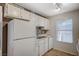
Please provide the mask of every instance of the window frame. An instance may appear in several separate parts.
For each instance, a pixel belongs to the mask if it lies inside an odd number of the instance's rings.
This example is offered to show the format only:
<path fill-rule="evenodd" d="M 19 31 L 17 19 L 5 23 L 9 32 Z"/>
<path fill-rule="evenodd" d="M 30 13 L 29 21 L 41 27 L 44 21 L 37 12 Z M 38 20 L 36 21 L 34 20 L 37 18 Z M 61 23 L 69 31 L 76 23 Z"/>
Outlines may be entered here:
<path fill-rule="evenodd" d="M 71 20 L 72 22 L 72 29 L 70 30 L 59 30 L 57 29 L 57 25 L 58 21 L 56 24 L 56 40 L 59 42 L 71 43 L 73 43 L 73 22 L 72 18 L 70 18 L 64 21 Z M 58 33 L 57 35 L 58 31 L 71 31 L 72 33 L 72 42 L 66 42 L 62 40 L 64 39 L 58 40 Z M 64 22 L 63 19 L 62 21 Z M 59 21 L 61 21 L 60 19 Z"/>

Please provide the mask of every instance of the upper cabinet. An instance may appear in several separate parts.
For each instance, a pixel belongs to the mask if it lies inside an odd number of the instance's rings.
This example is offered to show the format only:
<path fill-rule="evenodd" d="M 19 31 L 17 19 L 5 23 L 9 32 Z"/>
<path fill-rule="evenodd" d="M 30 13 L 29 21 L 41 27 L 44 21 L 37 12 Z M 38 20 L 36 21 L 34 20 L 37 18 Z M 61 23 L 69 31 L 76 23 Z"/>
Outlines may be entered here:
<path fill-rule="evenodd" d="M 39 26 L 43 26 L 45 30 L 46 29 L 49 29 L 49 20 L 46 18 L 38 16 L 40 17 L 38 17 L 38 21 L 39 25 L 38 23 Z"/>
<path fill-rule="evenodd" d="M 32 19 L 29 19 L 33 22 L 32 25 L 36 26 L 34 27 L 38 26 L 39 22 L 38 24 L 38 15 L 37 15 L 33 13 L 32 12 L 30 18 Z"/>
<path fill-rule="evenodd" d="M 23 9 L 21 9 L 21 18 L 24 19 L 30 20 L 31 16 L 30 18 L 31 14 L 31 13 Z"/>
<path fill-rule="evenodd" d="M 49 20 L 45 18 L 44 17 L 44 23 L 45 27 L 43 28 L 48 29 L 49 29 Z"/>
<path fill-rule="evenodd" d="M 48 40 L 49 44 L 47 45 L 49 45 L 49 49 L 52 49 L 53 47 L 53 38 L 51 37 L 48 38 L 49 42 Z"/>
<path fill-rule="evenodd" d="M 7 4 L 5 5 L 4 16 L 7 17 L 12 17 L 19 18 L 27 20 L 30 20 L 30 17 L 31 13 L 30 12 L 25 10 L 22 8 L 16 6 L 12 4 Z"/>
<path fill-rule="evenodd" d="M 15 6 L 10 4 L 6 4 L 5 7 L 4 16 L 7 17 L 8 16 L 9 17 L 13 17 L 20 18 L 20 8 L 19 8 Z"/>
<path fill-rule="evenodd" d="M 44 23 L 43 17 L 39 16 L 38 15 L 38 20 L 39 24 L 37 25 L 42 26 L 44 27 L 45 26 Z"/>

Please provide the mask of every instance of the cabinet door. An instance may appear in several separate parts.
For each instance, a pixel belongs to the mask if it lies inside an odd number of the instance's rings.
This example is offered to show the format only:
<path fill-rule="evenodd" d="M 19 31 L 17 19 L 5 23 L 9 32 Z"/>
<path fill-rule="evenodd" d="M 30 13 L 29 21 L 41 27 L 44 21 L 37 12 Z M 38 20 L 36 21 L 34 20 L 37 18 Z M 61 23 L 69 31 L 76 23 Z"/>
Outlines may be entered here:
<path fill-rule="evenodd" d="M 49 49 L 53 48 L 53 38 L 49 38 Z"/>
<path fill-rule="evenodd" d="M 48 38 L 45 38 L 45 52 L 49 51 L 48 50 Z"/>
<path fill-rule="evenodd" d="M 39 47 L 35 47 L 34 54 L 34 56 L 39 56 Z"/>
<path fill-rule="evenodd" d="M 45 20 L 44 18 L 45 29 L 49 29 L 49 20 L 45 18 Z"/>
<path fill-rule="evenodd" d="M 38 18 L 39 26 L 45 26 L 44 23 L 43 17 L 39 16 Z"/>
<path fill-rule="evenodd" d="M 23 39 L 14 41 L 14 49 L 13 47 L 14 50 L 13 55 L 16 56 L 33 56 L 35 52 L 34 53 L 35 47 L 35 40 L 34 42 L 35 38 L 30 38 L 28 39 Z"/>
<path fill-rule="evenodd" d="M 24 19 L 30 20 L 31 16 L 30 18 L 31 14 L 31 13 L 23 9 L 21 9 L 21 18 Z"/>
<path fill-rule="evenodd" d="M 39 44 L 39 54 L 42 55 L 45 53 L 45 44 L 43 43 L 45 43 L 44 39 L 40 39 Z"/>
<path fill-rule="evenodd" d="M 49 20 L 45 18 L 39 16 L 38 18 L 39 26 L 44 26 L 45 29 L 49 29 Z"/>
<path fill-rule="evenodd" d="M 34 23 L 35 27 L 38 26 L 39 26 L 39 24 L 38 15 L 31 13 L 31 20 L 34 20 Z M 33 21 L 32 21 L 32 22 L 33 22 Z"/>
<path fill-rule="evenodd" d="M 14 6 L 10 4 L 6 4 L 5 9 L 5 16 L 13 17 L 20 18 L 20 8 Z"/>

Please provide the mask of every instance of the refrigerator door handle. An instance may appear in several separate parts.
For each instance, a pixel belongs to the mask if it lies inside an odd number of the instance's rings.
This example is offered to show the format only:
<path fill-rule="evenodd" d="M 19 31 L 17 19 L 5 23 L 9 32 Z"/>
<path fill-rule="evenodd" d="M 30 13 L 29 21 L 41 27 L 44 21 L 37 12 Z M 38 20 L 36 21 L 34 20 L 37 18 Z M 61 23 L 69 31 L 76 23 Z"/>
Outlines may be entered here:
<path fill-rule="evenodd" d="M 14 40 L 14 41 L 19 40 L 27 39 L 32 38 L 37 38 L 34 36 L 32 37 L 26 37 L 15 39 Z"/>

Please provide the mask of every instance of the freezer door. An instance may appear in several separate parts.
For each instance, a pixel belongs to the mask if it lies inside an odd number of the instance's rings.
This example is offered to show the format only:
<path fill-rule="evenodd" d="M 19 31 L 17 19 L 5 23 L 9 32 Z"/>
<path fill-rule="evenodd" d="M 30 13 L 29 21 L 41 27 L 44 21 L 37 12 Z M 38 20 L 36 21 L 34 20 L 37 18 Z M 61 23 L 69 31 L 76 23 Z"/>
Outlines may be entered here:
<path fill-rule="evenodd" d="M 27 21 L 25 21 L 21 20 L 15 19 L 10 22 L 9 23 L 8 29 L 10 30 L 9 34 L 13 34 L 13 39 L 15 39 L 27 37 L 32 37 L 36 36 L 36 29 L 34 23 L 34 21 L 33 20 Z"/>
<path fill-rule="evenodd" d="M 32 21 L 29 21 L 17 20 L 15 18 L 14 23 L 14 39 L 19 38 L 27 37 L 31 37 L 35 36 L 36 32 L 35 34 L 35 27 L 32 23 Z"/>

